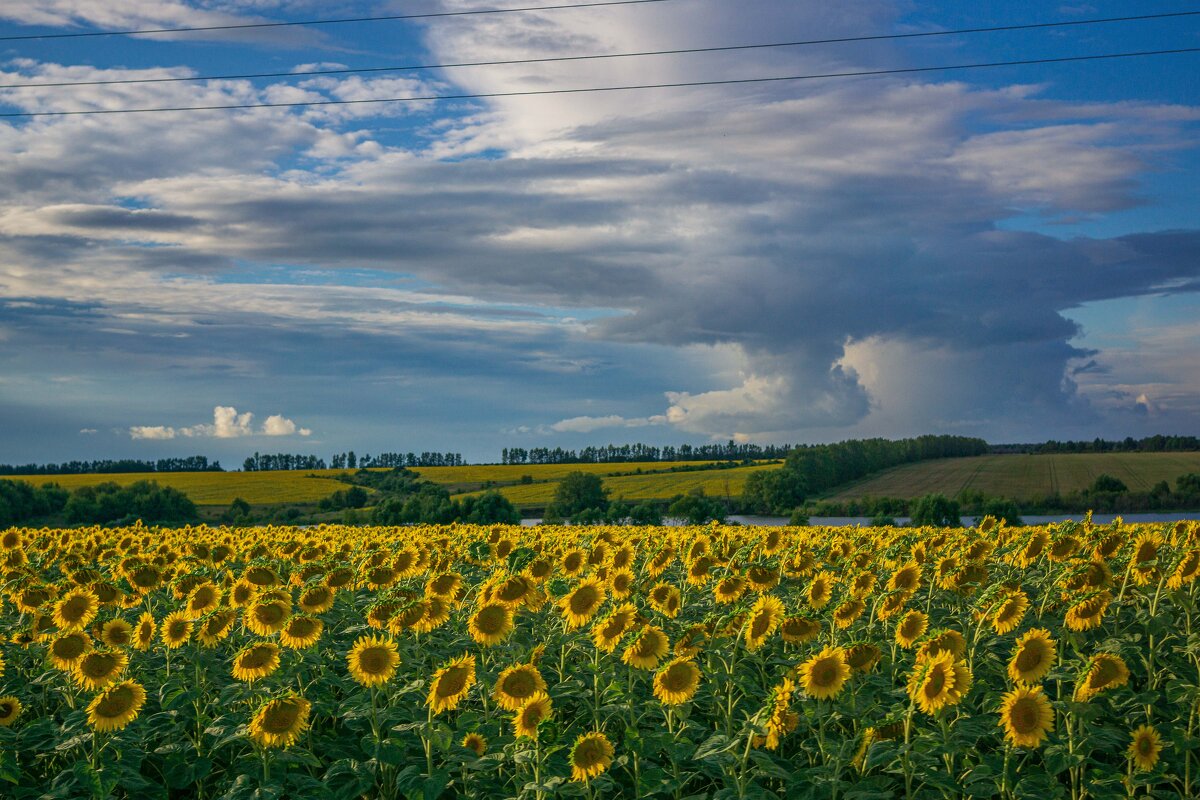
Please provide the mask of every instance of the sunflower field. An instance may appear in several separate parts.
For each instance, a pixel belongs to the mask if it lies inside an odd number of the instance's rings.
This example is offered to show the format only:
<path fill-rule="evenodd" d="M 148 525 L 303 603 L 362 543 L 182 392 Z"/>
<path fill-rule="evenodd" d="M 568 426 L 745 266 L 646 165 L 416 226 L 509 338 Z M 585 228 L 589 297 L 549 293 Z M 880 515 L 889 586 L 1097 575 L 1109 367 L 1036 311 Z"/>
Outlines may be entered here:
<path fill-rule="evenodd" d="M 0 534 L 3 582 L 0 616 L 0 796 L 8 798 L 489 798 L 610 797 L 973 798 L 1200 797 L 1200 622 L 1195 580 L 1200 571 L 1200 524 L 1003 526 L 988 518 L 974 529 L 678 527 L 145 528 L 11 529 Z"/>

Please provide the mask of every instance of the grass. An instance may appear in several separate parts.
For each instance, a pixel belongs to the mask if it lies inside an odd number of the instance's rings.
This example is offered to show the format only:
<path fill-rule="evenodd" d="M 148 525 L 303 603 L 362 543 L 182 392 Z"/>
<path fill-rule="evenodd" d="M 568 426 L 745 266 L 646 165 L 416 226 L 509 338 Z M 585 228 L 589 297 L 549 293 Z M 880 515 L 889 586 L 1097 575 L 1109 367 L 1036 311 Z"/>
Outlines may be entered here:
<path fill-rule="evenodd" d="M 1147 491 L 1157 482 L 1165 480 L 1174 488 L 1175 479 L 1182 474 L 1200 471 L 1200 453 L 1106 453 L 1102 454 L 995 455 L 935 460 L 893 468 L 831 493 L 825 498 L 837 501 L 866 497 L 912 498 L 932 493 L 941 493 L 952 497 L 965 489 L 1024 500 L 1054 492 L 1064 493 L 1088 488 L 1100 474 L 1108 474 L 1121 480 L 1133 491 Z"/>

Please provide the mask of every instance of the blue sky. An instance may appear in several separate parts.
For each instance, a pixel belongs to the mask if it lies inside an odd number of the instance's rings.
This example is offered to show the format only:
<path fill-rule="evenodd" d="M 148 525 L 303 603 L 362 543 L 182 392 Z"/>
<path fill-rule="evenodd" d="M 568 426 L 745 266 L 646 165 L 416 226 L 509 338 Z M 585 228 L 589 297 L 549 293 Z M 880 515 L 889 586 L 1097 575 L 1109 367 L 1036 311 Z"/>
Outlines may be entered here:
<path fill-rule="evenodd" d="M 251 452 L 458 450 L 474 461 L 496 460 L 502 447 L 725 440 L 795 442 L 945 432 L 1012 441 L 1196 432 L 1200 425 L 1200 200 L 1194 190 L 1200 171 L 1200 53 L 1149 58 L 881 77 L 617 93 L 188 113 L 0 119 L 0 463 L 203 453 L 234 465 Z M 671 0 L 643 5 L 267 30 L 0 42 L 0 84 L 108 80 L 524 58 L 743 44 L 1085 19 L 1182 10 L 1172 3 L 860 2 L 848 8 L 794 0 Z M 422 96 L 927 66 L 1200 46 L 1200 17 L 1104 25 L 728 53 L 396 73 L 0 90 L 0 113 Z M 505 7 L 489 0 L 362 2 L 16 0 L 0 6 L 0 36 L 190 26 Z"/>

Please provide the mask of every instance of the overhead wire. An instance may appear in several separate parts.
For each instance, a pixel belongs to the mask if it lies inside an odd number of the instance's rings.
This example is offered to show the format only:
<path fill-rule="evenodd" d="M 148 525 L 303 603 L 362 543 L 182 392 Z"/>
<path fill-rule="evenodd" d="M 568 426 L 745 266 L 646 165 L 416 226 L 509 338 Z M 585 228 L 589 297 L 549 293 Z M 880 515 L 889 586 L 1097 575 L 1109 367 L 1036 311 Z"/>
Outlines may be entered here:
<path fill-rule="evenodd" d="M 1200 10 L 1156 14 L 944 30 L 748 44 L 616 53 L 462 62 L 312 70 L 303 72 L 271 72 L 111 79 L 88 81 L 65 81 L 0 84 L 0 89 L 46 88 L 144 84 L 273 78 L 291 78 L 304 79 L 315 76 L 437 70 L 452 68 L 519 65 L 705 53 L 726 52 L 860 42 L 893 40 L 1027 30 L 1163 19 L 1175 17 L 1200 16 Z"/>
<path fill-rule="evenodd" d="M 811 74 L 610 86 L 430 95 L 386 98 L 223 104 L 218 105 L 21 112 L 0 113 L 0 118 L 20 118 L 237 110 L 252 109 L 314 107 L 477 99 L 573 94 L 782 82 L 853 77 L 881 76 L 1016 66 L 1036 65 L 1194 53 L 1200 52 L 1200 47 L 1098 54 L 962 64 L 865 70 Z"/>
<path fill-rule="evenodd" d="M 111 31 L 91 31 L 43 34 L 31 34 L 0 36 L 0 41 L 19 41 L 161 34 L 169 34 L 292 27 L 440 18 L 541 11 L 644 4 L 667 2 L 670 0 L 601 0 L 588 3 L 569 3 L 550 5 L 452 11 L 310 20 L 231 24 L 189 27 Z"/>

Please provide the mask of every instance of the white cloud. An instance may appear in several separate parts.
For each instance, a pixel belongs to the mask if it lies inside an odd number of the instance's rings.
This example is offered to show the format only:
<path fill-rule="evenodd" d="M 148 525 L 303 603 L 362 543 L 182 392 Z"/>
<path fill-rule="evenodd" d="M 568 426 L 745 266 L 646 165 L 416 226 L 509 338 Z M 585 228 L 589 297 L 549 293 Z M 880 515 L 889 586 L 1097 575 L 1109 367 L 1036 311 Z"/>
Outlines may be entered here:
<path fill-rule="evenodd" d="M 132 439 L 172 439 L 178 436 L 189 437 L 236 438 L 257 435 L 277 437 L 295 435 L 306 437 L 311 436 L 311 429 L 299 427 L 294 421 L 281 415 L 270 415 L 260 428 L 253 429 L 253 412 L 239 412 L 233 406 L 215 406 L 212 425 L 203 423 L 180 428 L 165 426 L 135 426 L 128 429 Z"/>
<path fill-rule="evenodd" d="M 660 425 L 667 422 L 667 418 L 661 415 L 642 418 L 627 418 L 617 415 L 611 415 L 602 417 L 580 416 L 561 420 L 549 426 L 550 430 L 557 432 L 563 432 L 586 433 L 605 428 L 622 427 L 628 428 Z"/>
<path fill-rule="evenodd" d="M 88 428 L 83 428 L 78 432 L 82 435 L 92 435 L 98 433 L 98 429 Z"/>

